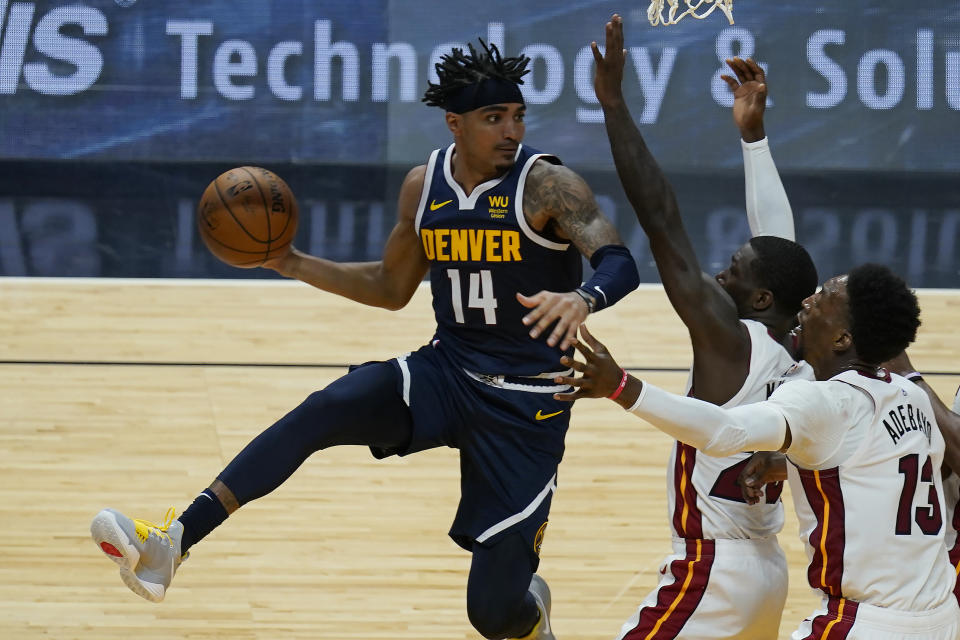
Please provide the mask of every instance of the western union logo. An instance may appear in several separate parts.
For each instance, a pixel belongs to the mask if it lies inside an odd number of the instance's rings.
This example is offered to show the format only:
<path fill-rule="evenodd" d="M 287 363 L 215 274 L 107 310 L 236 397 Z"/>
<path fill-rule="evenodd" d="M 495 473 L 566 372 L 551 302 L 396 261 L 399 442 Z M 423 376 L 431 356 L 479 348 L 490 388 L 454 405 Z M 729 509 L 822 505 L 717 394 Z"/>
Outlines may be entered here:
<path fill-rule="evenodd" d="M 484 229 L 441 229 L 421 229 L 421 238 L 426 256 L 430 261 L 498 262 L 521 261 L 519 232 L 514 230 Z"/>
<path fill-rule="evenodd" d="M 488 200 L 490 204 L 488 211 L 492 218 L 497 219 L 504 219 L 509 211 L 508 207 L 509 203 L 509 196 L 488 196 Z"/>

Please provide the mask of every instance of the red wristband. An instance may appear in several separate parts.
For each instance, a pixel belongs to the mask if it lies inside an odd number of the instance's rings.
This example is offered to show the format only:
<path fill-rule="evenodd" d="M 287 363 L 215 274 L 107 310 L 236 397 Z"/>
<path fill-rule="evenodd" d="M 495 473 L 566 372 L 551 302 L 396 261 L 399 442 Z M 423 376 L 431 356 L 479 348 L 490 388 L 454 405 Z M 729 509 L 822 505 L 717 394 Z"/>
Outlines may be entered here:
<path fill-rule="evenodd" d="M 622 373 L 622 377 L 620 382 L 617 388 L 608 398 L 612 400 L 616 400 L 620 396 L 626 385 L 628 377 L 628 375 L 625 369 L 621 369 Z"/>

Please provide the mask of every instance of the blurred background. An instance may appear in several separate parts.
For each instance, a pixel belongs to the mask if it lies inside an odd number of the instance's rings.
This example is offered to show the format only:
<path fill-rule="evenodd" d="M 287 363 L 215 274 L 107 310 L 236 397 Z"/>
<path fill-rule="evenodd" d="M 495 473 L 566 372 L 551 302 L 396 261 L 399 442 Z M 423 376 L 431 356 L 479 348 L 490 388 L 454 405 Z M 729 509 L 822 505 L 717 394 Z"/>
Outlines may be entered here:
<path fill-rule="evenodd" d="M 534 60 L 523 89 L 528 106 L 527 144 L 557 154 L 586 178 L 636 256 L 644 282 L 659 281 L 645 241 L 615 175 L 592 85 L 591 40 L 603 39 L 603 24 L 615 10 L 624 15 L 629 54 L 624 83 L 634 116 L 674 185 L 704 269 L 719 270 L 746 237 L 741 151 L 729 108 L 731 97 L 719 78 L 723 57 L 752 55 L 767 68 L 771 99 L 765 124 L 793 207 L 800 241 L 808 247 L 824 278 L 865 260 L 887 263 L 918 287 L 957 287 L 960 277 L 960 2 L 908 5 L 892 0 L 851 0 L 827 4 L 735 0 L 732 27 L 718 11 L 704 22 L 688 18 L 675 27 L 649 27 L 645 2 L 496 0 L 469 6 L 437 0 L 274 1 L 82 0 L 71 2 L 0 2 L 0 276 L 271 278 L 272 272 L 227 268 L 209 255 L 194 230 L 194 208 L 207 182 L 234 165 L 264 165 L 288 180 L 301 205 L 297 247 L 336 260 L 377 260 L 393 222 L 397 188 L 408 169 L 451 141 L 440 111 L 419 102 L 440 54 L 482 37 L 512 55 L 522 52 Z"/>

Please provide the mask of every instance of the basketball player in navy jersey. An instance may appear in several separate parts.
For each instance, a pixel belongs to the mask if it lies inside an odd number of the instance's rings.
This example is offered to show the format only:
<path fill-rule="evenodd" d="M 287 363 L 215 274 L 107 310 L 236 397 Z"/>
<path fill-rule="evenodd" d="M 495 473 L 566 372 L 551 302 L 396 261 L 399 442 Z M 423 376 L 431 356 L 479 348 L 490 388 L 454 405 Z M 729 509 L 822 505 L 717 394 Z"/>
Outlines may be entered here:
<path fill-rule="evenodd" d="M 754 61 L 735 59 L 728 62 L 734 75 L 725 77 L 734 94 L 734 117 L 741 131 L 748 182 L 748 216 L 754 236 L 733 255 L 730 266 L 715 277 L 703 273 L 685 230 L 674 192 L 632 120 L 621 89 L 624 60 L 622 21 L 616 14 L 606 26 L 605 54 L 593 43 L 596 62 L 595 91 L 602 107 L 610 145 L 621 183 L 647 236 L 668 298 L 688 329 L 694 356 L 688 387 L 689 396 L 728 408 L 765 400 L 771 391 L 788 378 L 814 377 L 809 367 L 797 363 L 781 344 L 794 324 L 803 299 L 815 291 L 817 272 L 808 253 L 795 241 L 790 207 L 769 153 L 762 120 L 767 93 L 763 71 Z M 762 640 L 776 637 L 787 592 L 787 561 L 775 538 L 784 523 L 778 488 L 767 493 L 760 504 L 748 505 L 735 482 L 750 454 L 735 452 L 721 458 L 704 455 L 689 442 L 676 441 L 667 470 L 669 520 L 673 536 L 673 551 L 662 564 L 659 583 L 622 627 L 619 638 L 676 638 Z M 751 161 L 767 163 L 763 185 L 751 184 Z"/>
<path fill-rule="evenodd" d="M 134 592 L 152 601 L 161 601 L 184 554 L 239 507 L 276 489 L 314 452 L 336 445 L 367 445 L 377 457 L 404 455 L 444 445 L 461 451 L 461 501 L 449 535 L 474 556 L 466 589 L 470 622 L 485 638 L 554 638 L 549 622 L 550 596 L 545 582 L 535 573 L 570 416 L 570 406 L 552 395 L 568 387 L 554 383 L 563 354 L 571 354 L 577 329 L 589 313 L 613 305 L 640 283 L 635 263 L 583 180 L 553 157 L 523 145 L 525 104 L 519 89 L 529 58 L 508 57 L 482 43 L 484 49 L 454 50 L 437 65 L 438 84 L 430 84 L 423 101 L 443 109 L 454 142 L 408 173 L 400 189 L 397 221 L 378 263 L 336 263 L 295 251 L 266 265 L 284 275 L 371 306 L 401 309 L 429 271 L 437 329 L 429 344 L 406 356 L 360 366 L 305 401 L 246 446 L 177 520 L 158 526 L 106 509 L 90 525 L 94 541 L 120 568 L 122 579 Z M 581 281 L 581 255 L 589 259 L 596 272 L 586 284 Z"/>

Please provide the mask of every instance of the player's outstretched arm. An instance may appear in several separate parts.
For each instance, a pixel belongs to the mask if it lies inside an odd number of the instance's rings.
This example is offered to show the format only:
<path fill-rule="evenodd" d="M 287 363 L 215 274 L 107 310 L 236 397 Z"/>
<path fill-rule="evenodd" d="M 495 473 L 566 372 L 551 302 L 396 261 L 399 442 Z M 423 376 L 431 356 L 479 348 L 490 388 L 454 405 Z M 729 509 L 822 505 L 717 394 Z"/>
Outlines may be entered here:
<path fill-rule="evenodd" d="M 684 263 L 686 278 L 674 278 L 677 287 L 692 286 L 699 289 L 699 265 L 683 226 L 674 191 L 647 146 L 632 118 L 623 96 L 621 85 L 625 60 L 623 45 L 622 19 L 617 14 L 606 25 L 606 53 L 601 54 L 596 42 L 591 43 L 596 64 L 595 91 L 604 113 L 609 142 L 620 181 L 641 225 L 649 237 L 662 276 L 672 275 L 679 262 Z"/>
<path fill-rule="evenodd" d="M 764 126 L 764 118 L 768 89 L 764 71 L 754 60 L 735 57 L 726 61 L 733 74 L 721 76 L 734 94 L 733 118 L 740 132 L 745 175 L 746 210 L 752 236 L 771 235 L 795 241 L 795 231 L 792 210 L 780 177 L 772 157 Z"/>
<path fill-rule="evenodd" d="M 960 415 L 953 411 L 945 405 L 936 393 L 922 378 L 916 371 L 905 350 L 898 356 L 883 365 L 887 369 L 910 379 L 924 390 L 930 400 L 934 413 L 935 420 L 945 440 L 944 464 L 956 473 L 960 473 Z"/>
<path fill-rule="evenodd" d="M 596 63 L 595 90 L 605 115 L 605 124 L 618 175 L 639 222 L 649 238 L 650 247 L 668 298 L 690 332 L 694 350 L 694 373 L 697 379 L 698 396 L 720 403 L 732 397 L 741 386 L 749 365 L 750 342 L 746 329 L 739 321 L 735 304 L 713 277 L 703 273 L 683 224 L 673 189 L 648 148 L 627 107 L 621 89 L 624 61 L 622 19 L 615 14 L 606 25 L 606 49 L 602 55 L 594 41 L 592 47 Z"/>
<path fill-rule="evenodd" d="M 429 264 L 415 229 L 416 212 L 425 176 L 425 166 L 418 166 L 408 173 L 400 189 L 397 222 L 386 243 L 382 259 L 376 262 L 340 263 L 307 254 L 294 249 L 285 256 L 269 262 L 264 265 L 285 276 L 297 279 L 316 287 L 368 305 L 394 310 L 401 308 L 408 303 L 426 274 Z"/>
<path fill-rule="evenodd" d="M 593 277 L 575 292 L 554 292 L 542 291 L 528 295 L 518 291 L 517 299 L 532 311 L 524 317 L 524 323 L 531 327 L 530 336 L 536 338 L 553 325 L 547 341 L 551 346 L 559 344 L 561 349 L 567 349 L 576 338 L 577 329 L 589 313 L 613 305 L 639 285 L 639 275 L 633 257 L 621 241 L 615 227 L 600 211 L 590 188 L 582 178 L 567 167 L 538 160 L 527 175 L 523 196 L 523 211 L 526 220 L 536 229 L 549 228 L 560 237 L 570 241 L 595 269 Z"/>
<path fill-rule="evenodd" d="M 572 401 L 582 398 L 609 398 L 670 436 L 695 447 L 707 455 L 723 457 L 741 451 L 768 450 L 785 450 L 790 444 L 790 432 L 783 414 L 766 402 L 726 409 L 695 398 L 668 393 L 630 375 L 621 368 L 603 344 L 596 340 L 584 326 L 580 326 L 582 339 L 576 343 L 576 348 L 584 358 L 582 362 L 566 356 L 560 361 L 581 375 L 555 377 L 556 383 L 574 386 L 573 392 L 554 394 L 555 399 Z"/>

